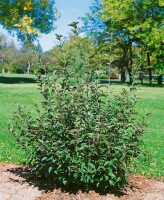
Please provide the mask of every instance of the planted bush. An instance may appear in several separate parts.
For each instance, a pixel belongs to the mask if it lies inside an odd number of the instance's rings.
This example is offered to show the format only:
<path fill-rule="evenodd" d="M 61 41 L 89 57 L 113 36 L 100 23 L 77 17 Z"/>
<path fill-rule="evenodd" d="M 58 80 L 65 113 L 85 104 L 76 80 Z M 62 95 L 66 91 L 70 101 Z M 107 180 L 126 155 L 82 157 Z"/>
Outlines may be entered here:
<path fill-rule="evenodd" d="M 88 189 L 96 189 L 100 191 L 106 191 L 112 188 L 121 188 L 125 186 L 127 182 L 127 174 L 130 167 L 131 160 L 140 153 L 140 137 L 143 133 L 145 124 L 144 120 L 138 122 L 135 117 L 136 113 L 134 108 L 137 100 L 133 94 L 124 90 L 118 95 L 114 95 L 109 92 L 108 88 L 103 87 L 97 83 L 92 81 L 92 71 L 89 67 L 89 63 L 85 56 L 85 52 L 77 45 L 75 49 L 76 51 L 76 57 L 70 55 L 69 59 L 65 56 L 67 52 L 63 52 L 63 59 L 61 68 L 53 74 L 49 74 L 45 77 L 39 76 L 39 85 L 40 91 L 43 96 L 42 107 L 36 109 L 37 113 L 35 116 L 21 107 L 18 107 L 14 117 L 14 122 L 11 127 L 11 131 L 22 146 L 27 152 L 28 156 L 28 163 L 32 170 L 37 174 L 46 177 L 46 179 L 58 185 L 65 186 L 69 188 L 90 190 Z M 77 72 L 80 67 L 83 76 Z M 63 45 L 59 44 L 59 48 L 63 51 Z M 58 37 L 59 41 L 62 38 Z"/>

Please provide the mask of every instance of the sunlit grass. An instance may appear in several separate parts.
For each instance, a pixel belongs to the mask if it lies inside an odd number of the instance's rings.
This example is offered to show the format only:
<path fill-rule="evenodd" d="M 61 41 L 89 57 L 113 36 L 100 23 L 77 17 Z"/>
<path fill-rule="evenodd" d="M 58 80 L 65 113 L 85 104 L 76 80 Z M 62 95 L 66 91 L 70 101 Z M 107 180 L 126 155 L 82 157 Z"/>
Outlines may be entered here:
<path fill-rule="evenodd" d="M 164 88 L 149 88 L 145 87 L 147 88 L 142 88 L 137 92 L 139 97 L 140 97 L 137 107 L 140 114 L 142 114 L 146 111 L 150 112 L 150 119 L 148 120 L 148 124 L 147 131 L 143 136 L 143 150 L 145 150 L 147 154 L 147 159 L 145 163 L 144 161 L 145 157 L 140 157 L 138 160 L 138 166 L 136 172 L 140 173 L 144 175 L 158 177 L 162 177 L 162 175 L 164 179 Z"/>
<path fill-rule="evenodd" d="M 22 150 L 16 143 L 12 136 L 9 133 L 8 128 L 11 121 L 11 117 L 16 105 L 20 104 L 21 105 L 25 105 L 29 107 L 33 110 L 34 104 L 38 103 L 40 98 L 39 91 L 37 90 L 37 86 L 34 84 L 16 84 L 12 85 L 6 84 L 0 84 L 0 162 L 8 162 L 21 163 L 25 161 L 26 157 L 26 155 Z"/>

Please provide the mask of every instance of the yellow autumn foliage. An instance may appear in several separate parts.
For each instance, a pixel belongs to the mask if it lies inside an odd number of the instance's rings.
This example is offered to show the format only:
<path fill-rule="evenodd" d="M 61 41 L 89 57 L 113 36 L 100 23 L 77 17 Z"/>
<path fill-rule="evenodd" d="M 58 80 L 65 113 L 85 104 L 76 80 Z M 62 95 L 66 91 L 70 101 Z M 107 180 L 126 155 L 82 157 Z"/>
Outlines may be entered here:
<path fill-rule="evenodd" d="M 20 23 L 21 30 L 22 30 L 27 33 L 29 34 L 32 33 L 35 35 L 39 34 L 39 31 L 35 28 L 34 28 L 31 26 L 33 21 L 34 20 L 30 17 L 26 15 L 22 18 L 22 19 Z M 24 4 L 24 8 L 23 6 L 24 11 L 28 11 L 28 12 L 32 11 L 33 7 L 33 1 L 31 0 L 26 1 Z M 47 2 L 47 0 L 41 0 L 42 2 L 46 4 Z"/>
<path fill-rule="evenodd" d="M 19 29 L 20 29 L 24 32 L 29 34 L 33 33 L 34 35 L 38 35 L 39 33 L 39 32 L 36 28 L 32 27 L 32 25 L 33 19 L 27 15 L 25 15 L 22 19 L 19 25 L 20 25 Z"/>
<path fill-rule="evenodd" d="M 0 0 L 0 25 L 2 25 L 8 30 L 16 31 L 18 36 L 23 40 L 24 40 L 23 34 L 24 35 L 29 34 L 38 36 L 39 32 L 48 33 L 53 29 L 53 20 L 56 20 L 55 16 L 56 10 L 52 10 L 52 8 L 55 4 L 55 0 L 18 0 L 10 1 L 4 0 L 2 4 L 1 1 L 3 0 Z M 47 24 L 47 29 L 45 25 L 45 24 Z"/>
<path fill-rule="evenodd" d="M 30 1 L 25 2 L 24 6 L 24 10 L 27 11 L 31 11 L 33 9 L 33 5 L 32 0 L 28 0 Z"/>

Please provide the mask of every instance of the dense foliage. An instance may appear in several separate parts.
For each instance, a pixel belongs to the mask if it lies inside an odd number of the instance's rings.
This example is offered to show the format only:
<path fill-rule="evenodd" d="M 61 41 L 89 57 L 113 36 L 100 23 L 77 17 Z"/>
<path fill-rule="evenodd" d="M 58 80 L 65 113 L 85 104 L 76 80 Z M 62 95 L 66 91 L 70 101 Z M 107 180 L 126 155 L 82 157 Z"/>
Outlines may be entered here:
<path fill-rule="evenodd" d="M 125 83 L 125 73 L 128 73 L 130 77 L 130 83 L 132 84 L 134 80 L 134 74 L 138 73 L 140 75 L 147 71 L 149 74 L 149 80 L 152 84 L 153 76 L 153 72 L 159 75 L 159 79 L 158 83 L 162 85 L 162 76 L 164 73 L 163 50 L 163 46 L 164 38 L 162 33 L 163 31 L 163 8 L 164 4 L 160 1 L 156 1 L 152 0 L 149 1 L 145 0 L 142 1 L 138 0 L 136 1 L 126 0 L 123 2 L 120 0 L 116 1 L 110 0 L 94 0 L 89 13 L 85 16 L 83 29 L 90 37 L 96 36 L 99 48 L 98 53 L 104 52 L 106 55 L 107 49 L 109 53 L 109 59 L 108 63 L 118 68 L 121 74 L 121 81 Z M 98 28 L 99 26 L 103 27 L 101 33 Z"/>
<path fill-rule="evenodd" d="M 18 49 L 13 41 L 8 40 L 8 39 L 5 35 L 1 34 L 0 35 L 0 66 L 1 68 L 0 73 L 4 74 L 5 73 L 27 74 L 34 73 L 39 70 L 37 68 L 38 62 L 38 58 L 36 58 L 40 56 L 45 57 L 43 54 L 42 50 L 39 43 L 37 44 L 39 45 L 35 45 L 27 41 L 23 43 L 22 47 L 19 49 Z"/>
<path fill-rule="evenodd" d="M 120 95 L 111 94 L 108 87 L 105 89 L 96 82 L 92 81 L 93 73 L 89 64 L 88 59 L 85 55 L 85 49 L 79 48 L 79 44 L 75 45 L 75 50 L 76 54 L 68 57 L 63 48 L 63 43 L 58 45 L 64 57 L 60 61 L 62 66 L 54 73 L 43 77 L 39 74 L 39 85 L 40 91 L 43 97 L 42 108 L 36 108 L 36 116 L 23 108 L 19 107 L 15 113 L 14 118 L 14 123 L 11 127 L 11 131 L 18 141 L 27 152 L 29 160 L 29 165 L 36 174 L 46 177 L 50 181 L 58 185 L 65 186 L 72 189 L 96 189 L 102 192 L 109 190 L 111 188 L 121 188 L 125 186 L 127 182 L 127 173 L 131 167 L 131 162 L 140 152 L 140 137 L 143 133 L 145 124 L 145 120 L 139 121 L 136 120 L 135 104 L 137 100 L 135 96 L 124 89 Z M 61 35 L 56 37 L 61 41 Z"/>
<path fill-rule="evenodd" d="M 32 40 L 40 33 L 38 32 L 45 33 L 49 33 L 54 27 L 54 21 L 56 18 L 55 12 L 56 14 L 57 12 L 54 6 L 56 1 L 52 0 L 1 0 L 0 5 L 0 24 L 5 28 L 10 31 L 16 31 L 18 37 L 22 40 Z"/>

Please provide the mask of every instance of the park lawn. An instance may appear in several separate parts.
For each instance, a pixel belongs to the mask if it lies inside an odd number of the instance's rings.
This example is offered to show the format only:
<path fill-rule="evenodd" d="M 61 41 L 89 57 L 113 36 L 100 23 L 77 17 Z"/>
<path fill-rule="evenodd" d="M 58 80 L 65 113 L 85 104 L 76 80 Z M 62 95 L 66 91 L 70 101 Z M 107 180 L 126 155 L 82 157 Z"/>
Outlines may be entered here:
<path fill-rule="evenodd" d="M 41 97 L 37 88 L 37 84 L 0 84 L 0 162 L 2 162 L 23 163 L 26 159 L 26 154 L 22 150 L 15 142 L 15 141 L 8 131 L 9 123 L 10 125 L 11 121 L 12 114 L 16 107 L 16 105 L 24 105 L 28 107 L 32 110 L 34 110 L 34 105 L 40 101 Z"/>
<path fill-rule="evenodd" d="M 143 136 L 143 142 L 142 146 L 143 150 L 147 153 L 146 159 L 142 155 L 137 161 L 137 167 L 134 171 L 134 173 L 139 173 L 146 176 L 159 178 L 164 177 L 164 87 L 147 87 L 137 86 L 137 90 L 136 93 L 139 98 L 137 109 L 139 113 L 140 117 L 144 115 L 146 111 L 150 112 L 151 116 L 148 122 L 147 132 Z M 37 88 L 37 84 L 0 84 L 0 140 L 0 162 L 25 163 L 26 159 L 26 154 L 16 143 L 14 139 L 10 134 L 8 130 L 8 126 L 11 122 L 12 113 L 15 108 L 17 104 L 24 105 L 30 107 L 31 111 L 34 111 L 34 104 L 41 102 L 41 97 Z M 123 86 L 117 85 L 110 86 L 116 93 L 120 92 Z"/>
<path fill-rule="evenodd" d="M 140 157 L 138 164 L 137 171 L 138 173 L 142 173 L 144 175 L 158 177 L 162 177 L 162 175 L 164 180 L 164 88 L 160 87 L 161 88 L 146 87 L 144 88 L 140 88 L 139 92 L 138 90 L 139 95 L 138 95 L 140 98 L 137 106 L 139 111 L 141 114 L 145 112 L 146 111 L 150 112 L 150 119 L 148 120 L 148 124 L 147 131 L 143 136 L 143 148 L 147 153 L 147 162 L 144 163 L 144 158 Z"/>

